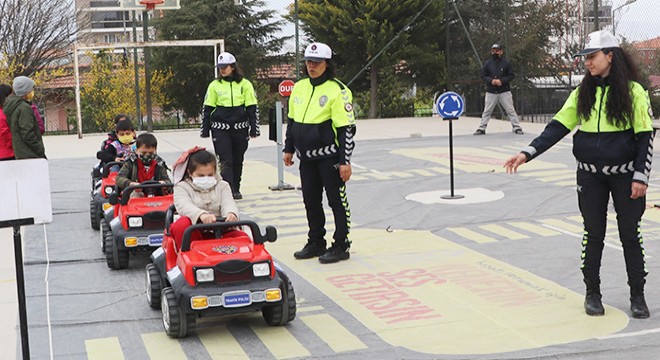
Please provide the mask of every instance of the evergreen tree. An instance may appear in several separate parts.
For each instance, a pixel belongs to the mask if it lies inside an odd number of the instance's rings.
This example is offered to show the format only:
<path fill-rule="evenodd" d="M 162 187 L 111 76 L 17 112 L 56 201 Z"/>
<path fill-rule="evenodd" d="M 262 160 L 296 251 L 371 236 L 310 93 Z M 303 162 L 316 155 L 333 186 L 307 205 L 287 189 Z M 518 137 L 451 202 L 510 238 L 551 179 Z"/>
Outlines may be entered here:
<path fill-rule="evenodd" d="M 279 52 L 286 38 L 279 38 L 274 35 L 282 25 L 282 21 L 273 21 L 274 11 L 259 10 L 264 8 L 264 0 L 243 1 L 243 5 L 235 5 L 234 0 L 181 0 L 181 10 L 165 11 L 165 16 L 155 23 L 159 40 L 179 40 L 224 39 L 225 50 L 235 55 L 240 66 L 244 71 L 246 77 L 253 82 L 257 69 L 264 69 L 278 61 L 277 56 L 272 56 Z M 173 101 L 171 107 L 182 110 L 190 117 L 196 117 L 200 113 L 208 84 L 214 77 L 213 49 L 207 48 L 170 47 L 153 49 L 154 67 L 158 69 L 171 68 L 173 75 L 168 84 L 168 95 Z"/>

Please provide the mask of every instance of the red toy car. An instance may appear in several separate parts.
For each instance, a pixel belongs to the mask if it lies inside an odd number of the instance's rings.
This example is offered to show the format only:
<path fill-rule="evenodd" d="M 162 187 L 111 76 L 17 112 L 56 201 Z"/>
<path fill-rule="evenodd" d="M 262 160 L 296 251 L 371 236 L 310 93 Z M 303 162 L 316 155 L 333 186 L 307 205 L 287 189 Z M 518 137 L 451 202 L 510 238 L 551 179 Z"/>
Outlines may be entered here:
<path fill-rule="evenodd" d="M 108 267 L 115 270 L 127 268 L 129 263 L 129 253 L 135 254 L 139 251 L 152 251 L 161 246 L 167 210 L 173 203 L 173 197 L 172 192 L 173 184 L 166 184 L 153 181 L 146 181 L 139 185 L 130 186 L 123 190 L 120 199 L 116 191 L 110 195 L 109 200 L 113 207 L 105 211 L 105 220 L 108 224 L 104 239 L 104 250 Z M 131 193 L 137 190 L 144 192 L 146 197 L 130 198 Z"/>
<path fill-rule="evenodd" d="M 173 238 L 169 232 L 169 224 L 173 219 L 173 210 L 170 209 L 162 246 L 151 254 L 152 263 L 146 266 L 147 301 L 152 308 L 161 308 L 164 328 L 168 336 L 176 338 L 184 337 L 194 329 L 197 317 L 229 315 L 260 310 L 268 325 L 285 325 L 296 317 L 296 301 L 294 289 L 287 275 L 277 266 L 264 246 L 265 241 L 273 242 L 277 239 L 276 229 L 271 226 L 266 227 L 266 234 L 261 234 L 259 226 L 252 221 L 220 222 L 190 226 L 184 232 L 181 248 L 177 249 Z M 203 240 L 190 240 L 192 231 L 208 233 Z M 238 226 L 245 231 L 236 230 Z"/>
<path fill-rule="evenodd" d="M 119 171 L 112 168 L 115 167 L 122 167 L 122 162 L 109 162 L 104 165 L 102 174 L 100 174 L 100 179 L 93 180 L 93 187 L 90 202 L 90 215 L 91 227 L 95 230 L 99 230 L 101 222 L 104 212 L 111 206 L 108 201 L 109 195 L 113 193 L 115 189 L 116 177 Z"/>

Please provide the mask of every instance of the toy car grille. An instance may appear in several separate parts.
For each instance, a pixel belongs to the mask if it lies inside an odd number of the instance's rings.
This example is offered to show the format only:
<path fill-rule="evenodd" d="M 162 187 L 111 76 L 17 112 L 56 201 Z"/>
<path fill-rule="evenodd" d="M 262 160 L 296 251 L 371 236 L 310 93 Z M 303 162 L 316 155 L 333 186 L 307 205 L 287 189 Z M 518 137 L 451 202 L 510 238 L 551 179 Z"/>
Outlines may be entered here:
<path fill-rule="evenodd" d="M 225 273 L 221 271 L 216 270 L 215 273 L 216 283 L 224 285 L 238 283 L 249 282 L 253 280 L 252 268 L 249 268 L 245 270 L 237 273 Z"/>

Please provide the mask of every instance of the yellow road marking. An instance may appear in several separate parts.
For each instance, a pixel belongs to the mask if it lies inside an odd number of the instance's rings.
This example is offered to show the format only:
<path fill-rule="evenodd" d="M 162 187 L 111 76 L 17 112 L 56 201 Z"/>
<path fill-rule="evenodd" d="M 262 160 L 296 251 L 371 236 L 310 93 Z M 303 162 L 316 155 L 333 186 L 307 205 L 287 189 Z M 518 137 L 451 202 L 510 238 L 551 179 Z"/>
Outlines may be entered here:
<path fill-rule="evenodd" d="M 429 171 L 422 169 L 412 169 L 408 171 L 411 172 L 416 173 L 420 175 L 429 177 L 432 176 L 437 176 Z"/>
<path fill-rule="evenodd" d="M 255 333 L 274 356 L 279 359 L 311 356 L 311 355 L 293 336 L 286 327 L 267 327 L 263 325 L 252 325 L 252 329 Z"/>
<path fill-rule="evenodd" d="M 540 220 L 542 223 L 559 228 L 566 230 L 570 232 L 578 234 L 582 234 L 584 230 L 582 226 L 577 226 L 567 222 L 561 220 L 555 219 L 543 219 L 545 220 Z"/>
<path fill-rule="evenodd" d="M 364 173 L 363 175 L 372 177 L 378 180 L 389 180 L 390 178 L 387 174 L 376 172 L 366 172 L 368 173 Z"/>
<path fill-rule="evenodd" d="M 302 226 L 304 227 L 288 227 L 278 228 L 277 231 L 278 235 L 291 234 L 305 232 L 309 231 L 307 226 Z"/>
<path fill-rule="evenodd" d="M 280 218 L 306 218 L 306 213 L 304 209 L 299 209 L 295 211 L 281 211 L 263 212 L 259 212 L 258 215 L 259 219 L 263 221 Z"/>
<path fill-rule="evenodd" d="M 343 326 L 334 318 L 327 314 L 320 314 L 318 315 L 312 315 L 302 316 L 301 320 L 329 346 L 336 352 L 353 351 L 368 348 L 359 338 L 355 336 L 347 329 Z"/>
<path fill-rule="evenodd" d="M 297 311 L 296 309 L 297 314 L 315 311 L 320 311 L 324 309 L 323 306 L 307 306 L 305 307 L 297 307 Z"/>
<path fill-rule="evenodd" d="M 500 235 L 512 240 L 516 240 L 529 238 L 529 236 L 519 233 L 501 226 L 493 224 L 489 224 L 487 225 L 479 226 L 479 228 L 483 229 L 490 232 Z"/>
<path fill-rule="evenodd" d="M 393 177 L 406 178 L 410 178 L 414 176 L 414 175 L 407 172 L 386 172 L 387 175 Z"/>
<path fill-rule="evenodd" d="M 487 243 L 496 242 L 496 239 L 489 237 L 463 227 L 458 227 L 454 228 L 448 228 L 446 229 L 460 236 L 472 241 L 479 243 Z"/>
<path fill-rule="evenodd" d="M 261 200 L 257 200 L 249 202 L 245 202 L 245 205 L 243 205 L 243 201 L 241 201 L 242 205 L 248 207 L 252 207 L 265 208 L 271 205 L 276 208 L 282 204 L 293 203 L 297 203 L 301 202 L 301 197 L 297 196 L 292 196 L 293 194 L 288 196 L 275 199 Z"/>
<path fill-rule="evenodd" d="M 296 197 L 297 201 L 295 203 L 291 203 L 286 205 L 273 206 L 265 207 L 255 206 L 249 207 L 250 211 L 254 212 L 258 211 L 260 213 L 265 213 L 264 209 L 269 210 L 275 211 L 288 210 L 293 210 L 304 209 L 304 204 L 302 198 Z M 240 210 L 248 209 L 249 208 L 244 208 Z"/>
<path fill-rule="evenodd" d="M 238 342 L 229 331 L 226 325 L 201 329 L 197 329 L 197 335 L 213 360 L 226 360 L 224 359 L 238 360 L 249 359 L 249 356 L 245 352 Z"/>
<path fill-rule="evenodd" d="M 156 360 L 160 359 L 177 360 L 179 359 L 184 360 L 188 360 L 181 346 L 177 340 L 169 338 L 162 330 L 161 332 L 141 334 L 141 336 L 146 349 L 149 355 L 150 359 Z"/>
<path fill-rule="evenodd" d="M 572 179 L 574 183 L 575 181 L 575 175 L 574 171 L 569 173 L 559 175 L 544 177 L 540 178 L 541 181 L 546 182 L 553 182 L 561 180 Z"/>
<path fill-rule="evenodd" d="M 654 208 L 650 209 L 646 209 L 645 214 L 644 212 L 643 217 L 644 221 L 649 221 L 655 223 L 660 223 L 660 209 Z"/>
<path fill-rule="evenodd" d="M 118 337 L 110 337 L 108 338 L 102 338 L 85 340 L 85 346 L 88 360 L 114 360 L 125 359 L 119 341 Z"/>
<path fill-rule="evenodd" d="M 429 167 L 428 170 L 437 172 L 441 174 L 450 174 L 450 170 L 448 168 L 440 167 Z"/>
<path fill-rule="evenodd" d="M 567 181 L 559 181 L 555 183 L 556 185 L 560 186 L 564 186 L 568 187 L 571 186 L 576 186 L 576 184 L 575 180 L 569 180 Z"/>
<path fill-rule="evenodd" d="M 508 222 L 508 224 L 515 227 L 543 236 L 551 236 L 560 235 L 560 232 L 555 231 L 544 227 L 529 223 L 523 222 Z"/>
<path fill-rule="evenodd" d="M 544 177 L 557 176 L 561 175 L 570 174 L 575 175 L 575 172 L 562 169 L 559 169 L 555 170 L 546 170 L 542 171 L 524 172 L 518 173 L 521 175 L 527 177 Z"/>

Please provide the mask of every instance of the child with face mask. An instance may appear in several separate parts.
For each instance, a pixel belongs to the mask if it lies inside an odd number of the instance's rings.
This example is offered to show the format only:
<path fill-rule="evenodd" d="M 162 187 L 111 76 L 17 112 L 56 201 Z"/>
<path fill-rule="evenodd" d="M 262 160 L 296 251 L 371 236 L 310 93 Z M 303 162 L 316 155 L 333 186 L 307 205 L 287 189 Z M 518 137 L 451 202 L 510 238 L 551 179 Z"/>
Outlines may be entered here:
<path fill-rule="evenodd" d="M 135 133 L 133 125 L 129 119 L 118 121 L 115 127 L 115 131 L 117 139 L 112 141 L 105 145 L 103 149 L 97 153 L 97 157 L 101 162 L 101 168 L 107 163 L 117 161 L 123 161 L 135 151 Z"/>
<path fill-rule="evenodd" d="M 216 222 L 219 217 L 224 217 L 227 222 L 238 221 L 238 209 L 232 195 L 231 186 L 219 176 L 216 170 L 216 156 L 202 148 L 196 147 L 185 152 L 176 162 L 173 168 L 173 177 L 176 184 L 174 190 L 174 203 L 178 213 L 181 217 L 171 225 L 170 230 L 177 246 L 180 248 L 184 230 L 193 224 L 203 223 L 207 224 Z M 192 234 L 192 240 L 202 239 L 202 235 L 199 231 Z"/>
<path fill-rule="evenodd" d="M 129 186 L 138 185 L 146 181 L 152 180 L 164 183 L 171 183 L 170 179 L 167 172 L 168 168 L 164 160 L 157 155 L 157 141 L 154 135 L 147 133 L 139 135 L 136 140 L 136 148 L 134 153 L 132 153 L 125 159 L 122 167 L 117 175 L 116 182 L 119 188 L 123 190 Z M 140 189 L 132 192 L 131 197 L 142 197 Z"/>

